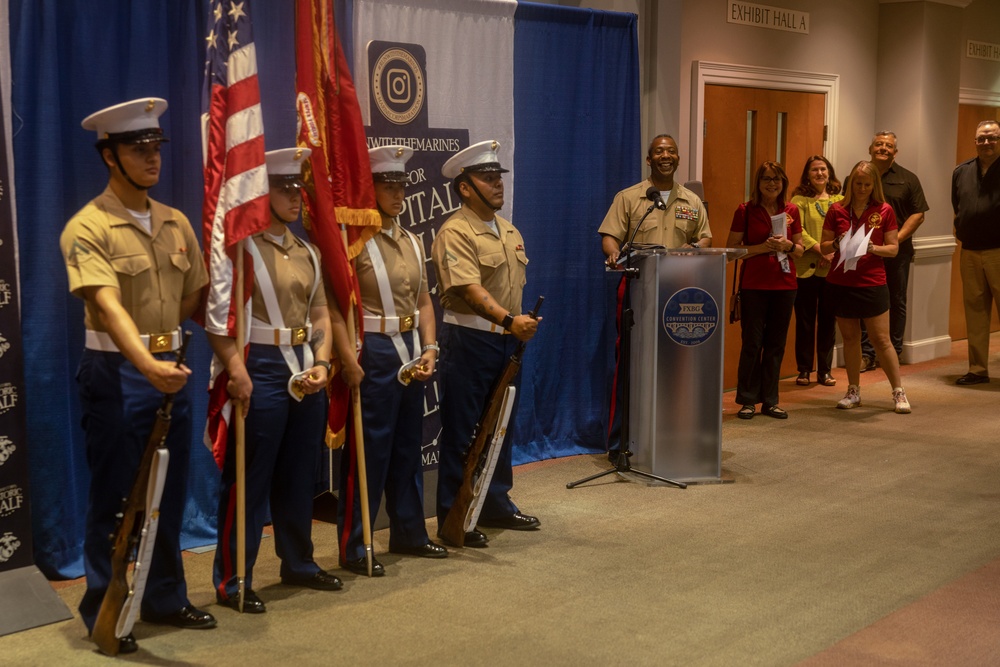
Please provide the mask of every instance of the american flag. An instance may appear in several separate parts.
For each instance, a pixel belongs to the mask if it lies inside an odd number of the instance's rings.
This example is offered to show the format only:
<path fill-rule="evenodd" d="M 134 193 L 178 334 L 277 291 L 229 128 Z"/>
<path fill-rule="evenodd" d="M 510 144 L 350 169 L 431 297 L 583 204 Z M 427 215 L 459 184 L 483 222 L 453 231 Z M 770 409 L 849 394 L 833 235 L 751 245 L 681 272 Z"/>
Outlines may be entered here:
<path fill-rule="evenodd" d="M 247 307 L 253 284 L 252 262 L 244 262 L 243 294 L 239 296 L 235 273 L 236 243 L 269 226 L 269 195 L 256 56 L 252 35 L 249 0 L 212 0 L 206 49 L 202 120 L 204 163 L 203 245 L 210 277 L 203 324 L 207 332 L 236 338 L 236 308 Z M 205 439 L 221 468 L 231 406 L 226 389 L 228 376 L 214 359 Z"/>

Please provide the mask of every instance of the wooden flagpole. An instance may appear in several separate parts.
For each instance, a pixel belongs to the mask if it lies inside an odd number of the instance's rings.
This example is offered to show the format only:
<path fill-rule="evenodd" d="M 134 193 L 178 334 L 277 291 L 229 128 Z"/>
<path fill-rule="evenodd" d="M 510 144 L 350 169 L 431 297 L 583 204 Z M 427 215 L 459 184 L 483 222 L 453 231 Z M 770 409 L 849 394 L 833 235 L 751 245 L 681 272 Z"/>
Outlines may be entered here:
<path fill-rule="evenodd" d="M 367 477 L 362 424 L 361 401 L 360 388 L 351 390 L 351 405 L 353 420 L 355 451 L 358 475 L 363 537 L 368 576 L 372 577 L 373 559 L 373 552 Z M 356 351 L 357 347 L 356 309 L 352 307 L 348 309 L 345 319 L 351 344 Z M 346 255 L 349 246 L 346 227 L 341 224 L 341 234 Z"/>
<path fill-rule="evenodd" d="M 246 569 L 246 532 L 245 417 L 242 402 L 235 402 L 236 492 L 236 524 L 237 556 L 236 571 L 238 583 L 238 609 L 241 614 L 244 609 Z M 244 273 L 244 245 L 246 238 L 237 242 L 236 273 L 236 282 L 239 298 L 239 305 L 236 312 L 236 345 L 238 354 L 245 355 L 245 296 Z"/>

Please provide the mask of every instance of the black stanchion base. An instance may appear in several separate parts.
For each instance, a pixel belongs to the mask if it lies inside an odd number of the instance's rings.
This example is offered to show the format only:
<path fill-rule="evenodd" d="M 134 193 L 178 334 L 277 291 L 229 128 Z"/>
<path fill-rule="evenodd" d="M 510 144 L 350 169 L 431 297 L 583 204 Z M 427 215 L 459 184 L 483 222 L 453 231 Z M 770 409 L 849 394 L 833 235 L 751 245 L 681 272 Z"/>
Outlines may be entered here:
<path fill-rule="evenodd" d="M 614 473 L 628 473 L 677 487 L 681 489 L 686 489 L 688 484 L 658 476 L 654 474 L 634 469 L 630 464 L 627 452 L 621 451 L 614 467 L 579 480 L 567 484 L 566 488 L 571 489 L 575 487 Z"/>

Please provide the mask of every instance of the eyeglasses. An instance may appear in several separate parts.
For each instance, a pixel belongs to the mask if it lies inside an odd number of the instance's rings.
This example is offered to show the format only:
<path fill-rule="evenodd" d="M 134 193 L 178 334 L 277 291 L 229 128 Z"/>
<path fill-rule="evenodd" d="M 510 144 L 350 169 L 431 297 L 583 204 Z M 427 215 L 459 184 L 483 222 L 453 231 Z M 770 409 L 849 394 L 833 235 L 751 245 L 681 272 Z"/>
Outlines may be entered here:
<path fill-rule="evenodd" d="M 779 183 L 783 180 L 779 177 L 769 177 L 763 176 L 765 177 L 761 177 L 760 182 L 773 183 Z"/>
<path fill-rule="evenodd" d="M 988 144 L 986 143 L 994 144 L 1000 141 L 1000 135 L 984 135 L 978 136 L 975 140 L 976 144 Z"/>

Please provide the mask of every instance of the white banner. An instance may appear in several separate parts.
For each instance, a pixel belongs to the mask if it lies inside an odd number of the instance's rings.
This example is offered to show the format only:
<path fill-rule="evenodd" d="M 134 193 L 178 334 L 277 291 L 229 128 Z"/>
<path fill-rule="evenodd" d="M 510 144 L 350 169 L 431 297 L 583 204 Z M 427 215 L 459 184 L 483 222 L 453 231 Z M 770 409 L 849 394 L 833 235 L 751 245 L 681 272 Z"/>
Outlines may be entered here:
<path fill-rule="evenodd" d="M 354 81 L 363 117 L 367 126 L 374 125 L 370 113 L 371 82 L 368 75 L 372 64 L 368 62 L 368 45 L 373 41 L 416 44 L 422 46 L 426 54 L 426 81 L 399 81 L 399 95 L 426 95 L 427 124 L 433 128 L 468 128 L 470 144 L 489 139 L 496 139 L 501 144 L 500 163 L 513 173 L 514 137 L 513 96 L 513 53 L 515 0 L 439 0 L 418 6 L 411 0 L 356 0 L 354 8 Z M 500 214 L 510 219 L 513 208 L 514 173 L 505 175 L 505 205 Z"/>

